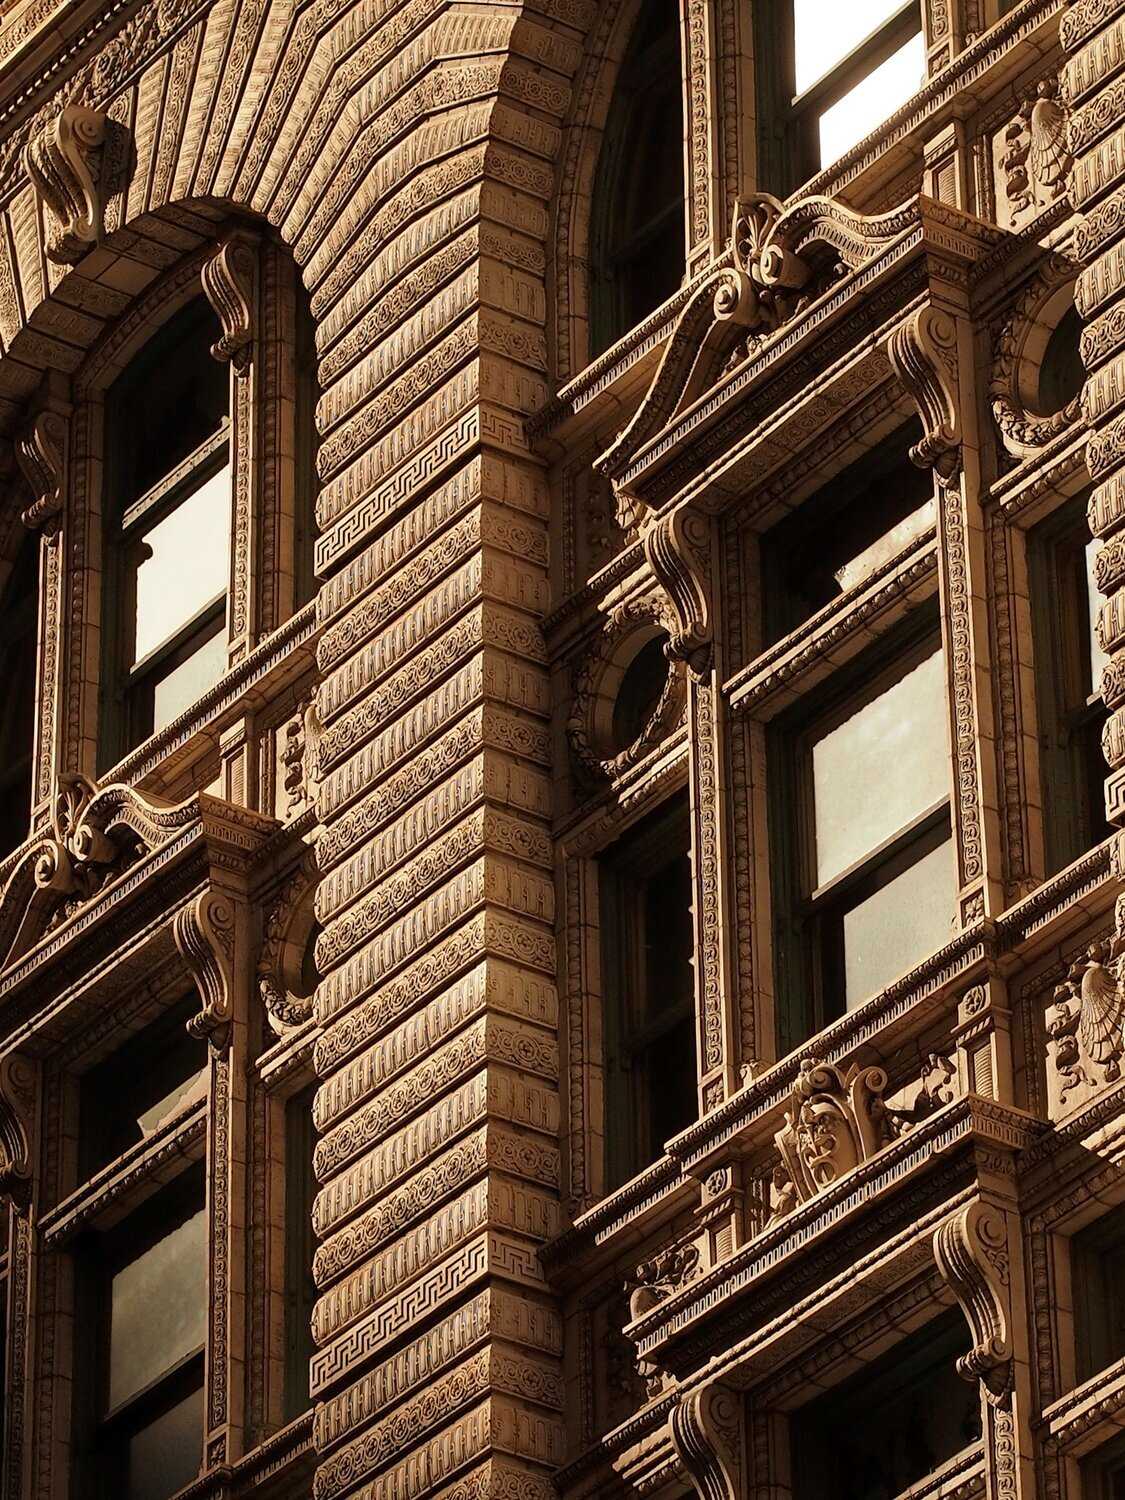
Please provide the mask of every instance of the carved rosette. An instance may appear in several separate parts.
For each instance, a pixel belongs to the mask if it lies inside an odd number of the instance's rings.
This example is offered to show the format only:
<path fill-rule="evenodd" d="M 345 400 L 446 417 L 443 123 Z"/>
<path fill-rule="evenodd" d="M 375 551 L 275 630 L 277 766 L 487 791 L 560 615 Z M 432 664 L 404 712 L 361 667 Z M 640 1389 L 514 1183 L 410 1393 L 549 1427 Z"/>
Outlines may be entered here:
<path fill-rule="evenodd" d="M 173 927 L 175 944 L 195 982 L 202 1002 L 200 1012 L 189 1021 L 188 1028 L 193 1035 L 207 1038 L 215 1050 L 224 1051 L 228 1040 L 233 1011 L 236 912 L 233 899 L 225 892 L 208 887 L 177 913 Z"/>
<path fill-rule="evenodd" d="M 104 228 L 105 190 L 102 169 L 102 156 L 107 126 L 107 114 L 78 105 L 67 105 L 32 137 L 24 149 L 23 165 L 47 211 L 50 223 L 47 231 L 46 254 L 58 264 L 75 264 L 101 241 Z"/>
<path fill-rule="evenodd" d="M 940 1273 L 955 1295 L 969 1325 L 973 1348 L 956 1362 L 959 1373 L 968 1381 L 979 1379 L 991 1404 L 1007 1404 L 1012 1384 L 1012 1349 L 1010 1329 L 1010 1270 L 1006 1219 L 1002 1212 L 976 1199 L 937 1228 L 934 1238 L 934 1255 Z"/>
<path fill-rule="evenodd" d="M 226 240 L 211 259 L 202 266 L 201 277 L 203 289 L 222 326 L 221 336 L 210 348 L 215 359 L 230 362 L 240 376 L 248 372 L 252 353 L 257 257 L 253 241 L 247 235 L 235 234 Z"/>

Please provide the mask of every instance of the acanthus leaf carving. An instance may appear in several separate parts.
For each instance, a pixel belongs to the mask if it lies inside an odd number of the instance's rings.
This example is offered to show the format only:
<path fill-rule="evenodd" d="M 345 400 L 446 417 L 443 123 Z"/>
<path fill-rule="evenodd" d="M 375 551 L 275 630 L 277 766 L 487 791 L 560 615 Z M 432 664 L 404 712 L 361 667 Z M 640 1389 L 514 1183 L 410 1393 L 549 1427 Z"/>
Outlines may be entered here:
<path fill-rule="evenodd" d="M 1121 1076 L 1121 1061 L 1125 1046 L 1122 1027 L 1125 1022 L 1125 938 L 1117 934 L 1090 944 L 1081 958 L 1071 965 L 1064 981 L 1054 989 L 1054 1005 L 1046 1026 L 1054 1064 L 1061 1079 L 1060 1104 L 1081 1084 L 1116 1083 Z"/>
<path fill-rule="evenodd" d="M 52 528 L 61 514 L 66 440 L 66 423 L 61 413 L 44 409 L 36 415 L 26 432 L 17 438 L 15 445 L 16 460 L 33 496 L 32 502 L 21 511 L 21 519 L 24 525 L 33 530 L 45 526 Z"/>
<path fill-rule="evenodd" d="M 719 1382 L 712 1382 L 688 1393 L 673 1408 L 670 1424 L 673 1445 L 701 1500 L 740 1500 L 746 1492 L 746 1452 L 744 1399 L 740 1393 Z"/>
<path fill-rule="evenodd" d="M 1063 287 L 1073 284 L 1077 270 L 1076 263 L 1059 253 L 1045 259 L 1034 277 L 1015 302 L 1005 323 L 996 336 L 996 347 L 990 383 L 990 392 L 993 415 L 1007 452 L 1019 460 L 1036 455 L 1046 444 L 1069 428 L 1081 416 L 1081 397 L 1076 395 L 1055 412 L 1039 414 L 1032 410 L 1021 389 L 1027 361 L 1025 351 L 1030 337 L 1041 324 L 1045 312 Z"/>
<path fill-rule="evenodd" d="M 194 980 L 202 1002 L 200 1011 L 188 1021 L 188 1029 L 194 1036 L 207 1038 L 216 1051 L 224 1051 L 228 1040 L 233 1010 L 236 913 L 234 901 L 226 891 L 208 886 L 177 913 L 172 927 L 176 946 Z"/>
<path fill-rule="evenodd" d="M 889 335 L 886 352 L 895 373 L 913 401 L 924 428 L 921 440 L 910 449 L 910 457 L 920 467 L 933 467 L 944 484 L 952 484 L 960 473 L 962 433 L 959 402 L 957 327 L 952 315 L 929 304 L 918 309 Z"/>
<path fill-rule="evenodd" d="M 238 374 L 245 374 L 251 361 L 254 326 L 255 285 L 257 263 L 254 242 L 245 234 L 234 234 L 227 238 L 201 270 L 201 278 L 204 291 L 221 324 L 221 336 L 211 347 L 211 353 L 217 359 L 230 362 Z"/>
<path fill-rule="evenodd" d="M 968 1381 L 980 1379 L 989 1401 L 996 1406 L 1008 1403 L 1012 1380 L 1009 1250 L 1006 1219 L 1002 1211 L 976 1199 L 938 1226 L 933 1243 L 937 1267 L 960 1305 L 970 1329 L 972 1349 L 957 1361 L 958 1372 Z"/>
<path fill-rule="evenodd" d="M 46 253 L 55 263 L 73 265 L 100 242 L 104 232 L 105 188 L 102 171 L 102 157 L 109 117 L 103 112 L 72 103 L 48 120 L 24 147 L 23 165 L 53 221 L 47 232 Z"/>
<path fill-rule="evenodd" d="M 888 1081 L 883 1068 L 852 1065 L 846 1073 L 835 1065 L 808 1058 L 803 1060 L 785 1115 L 785 1126 L 774 1136 L 782 1161 L 774 1171 L 771 1189 L 771 1224 L 880 1151 L 895 1138 L 895 1124 L 881 1097 Z"/>
<path fill-rule="evenodd" d="M 643 529 L 643 546 L 646 558 L 671 607 L 669 640 L 666 648 L 669 655 L 684 660 L 698 680 L 704 675 L 710 664 L 713 626 L 711 603 L 711 520 L 686 505 L 649 518 Z"/>

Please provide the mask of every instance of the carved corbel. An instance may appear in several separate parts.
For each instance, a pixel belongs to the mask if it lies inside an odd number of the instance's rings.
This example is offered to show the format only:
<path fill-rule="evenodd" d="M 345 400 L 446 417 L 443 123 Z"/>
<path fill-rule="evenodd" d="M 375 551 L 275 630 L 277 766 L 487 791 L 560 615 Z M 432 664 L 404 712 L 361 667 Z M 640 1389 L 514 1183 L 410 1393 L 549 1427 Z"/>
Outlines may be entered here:
<path fill-rule="evenodd" d="M 672 1443 L 699 1496 L 704 1500 L 741 1500 L 748 1491 L 745 1470 L 744 1402 L 740 1393 L 716 1382 L 693 1391 L 682 1399 L 672 1411 L 670 1422 Z"/>
<path fill-rule="evenodd" d="M 709 668 L 712 645 L 711 570 L 711 524 L 708 518 L 684 506 L 650 520 L 643 533 L 644 552 L 654 575 L 671 603 L 672 617 L 667 651 L 670 656 L 684 660 L 698 680 Z"/>
<path fill-rule="evenodd" d="M 66 433 L 66 423 L 61 414 L 53 411 L 42 411 L 34 417 L 29 430 L 16 440 L 15 452 L 18 465 L 32 493 L 32 502 L 20 513 L 23 524 L 33 531 L 42 527 L 53 530 L 61 513 Z"/>
<path fill-rule="evenodd" d="M 967 1380 L 979 1379 L 991 1404 L 1006 1404 L 1012 1386 L 1012 1355 L 1010 1305 L 1010 1274 L 1007 1229 L 1004 1213 L 976 1199 L 938 1227 L 934 1236 L 934 1256 L 941 1275 L 955 1295 L 969 1325 L 973 1346 L 957 1363 L 958 1372 Z"/>
<path fill-rule="evenodd" d="M 9 1197 L 19 1206 L 25 1206 L 30 1197 L 32 1174 L 32 1161 L 35 1133 L 36 1075 L 34 1064 L 23 1056 L 12 1052 L 0 1060 L 0 1197 Z"/>
<path fill-rule="evenodd" d="M 75 264 L 101 241 L 104 230 L 105 184 L 102 178 L 102 159 L 107 127 L 106 113 L 77 105 L 68 105 L 33 136 L 22 153 L 24 167 L 54 223 L 47 231 L 46 255 L 58 264 Z"/>
<path fill-rule="evenodd" d="M 173 928 L 175 944 L 197 986 L 202 1002 L 201 1011 L 188 1022 L 188 1029 L 194 1036 L 207 1038 L 216 1050 L 223 1050 L 228 1040 L 233 1011 L 235 934 L 236 913 L 233 900 L 224 892 L 208 887 L 177 913 Z"/>
<path fill-rule="evenodd" d="M 962 433 L 958 397 L 957 327 L 953 316 L 927 304 L 889 335 L 886 348 L 893 370 L 914 402 L 923 426 L 923 438 L 910 450 L 911 459 L 920 467 L 933 467 L 944 484 L 952 484 L 960 473 Z"/>
<path fill-rule="evenodd" d="M 254 242 L 239 233 L 228 238 L 202 267 L 201 278 L 204 291 L 222 326 L 221 336 L 211 347 L 211 353 L 217 360 L 230 362 L 238 374 L 245 374 L 251 364 L 257 259 Z"/>

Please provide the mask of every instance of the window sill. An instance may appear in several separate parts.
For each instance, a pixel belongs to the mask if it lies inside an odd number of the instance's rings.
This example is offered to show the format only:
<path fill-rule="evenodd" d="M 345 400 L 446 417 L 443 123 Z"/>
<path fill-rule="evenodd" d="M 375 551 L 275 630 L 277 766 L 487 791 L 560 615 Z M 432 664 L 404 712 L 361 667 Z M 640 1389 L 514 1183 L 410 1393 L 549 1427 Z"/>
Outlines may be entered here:
<path fill-rule="evenodd" d="M 251 1495 L 264 1498 L 274 1494 L 310 1495 L 316 1455 L 313 1440 L 313 1413 L 310 1409 L 256 1447 L 232 1465 L 222 1465 L 211 1468 L 189 1485 L 176 1492 L 170 1500 L 233 1500 L 234 1496 Z"/>
<path fill-rule="evenodd" d="M 1080 1458 L 1120 1433 L 1125 1405 L 1125 1358 L 1102 1370 L 1067 1393 L 1043 1411 L 1041 1422 L 1046 1431 L 1045 1444 L 1052 1452 Z"/>

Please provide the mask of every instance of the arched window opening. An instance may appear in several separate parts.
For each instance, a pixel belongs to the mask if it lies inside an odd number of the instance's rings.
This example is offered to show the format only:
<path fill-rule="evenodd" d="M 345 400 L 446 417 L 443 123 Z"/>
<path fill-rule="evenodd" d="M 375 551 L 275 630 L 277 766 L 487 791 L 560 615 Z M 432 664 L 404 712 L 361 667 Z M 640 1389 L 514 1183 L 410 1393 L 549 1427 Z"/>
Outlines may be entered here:
<path fill-rule="evenodd" d="M 1061 411 L 1080 394 L 1085 380 L 1085 373 L 1080 350 L 1082 320 L 1076 308 L 1072 304 L 1064 314 L 1048 339 L 1039 372 L 1037 408 L 1039 415 L 1046 417 Z"/>
<path fill-rule="evenodd" d="M 591 358 L 616 341 L 677 290 L 685 271 L 684 191 L 684 121 L 679 42 L 679 11 L 675 0 L 645 0 L 620 71 L 599 158 L 591 224 Z"/>
<path fill-rule="evenodd" d="M 28 836 L 32 793 L 32 769 L 36 699 L 36 652 L 38 577 L 38 538 L 30 533 L 23 540 L 0 595 L 0 678 L 4 685 L 6 708 L 0 719 L 0 859 L 15 848 Z"/>
<path fill-rule="evenodd" d="M 111 762 L 177 717 L 222 675 L 227 665 L 226 610 L 230 566 L 231 482 L 228 369 L 209 354 L 216 320 L 201 297 L 170 319 L 115 382 L 107 399 L 105 662 L 102 709 L 103 765 Z"/>

